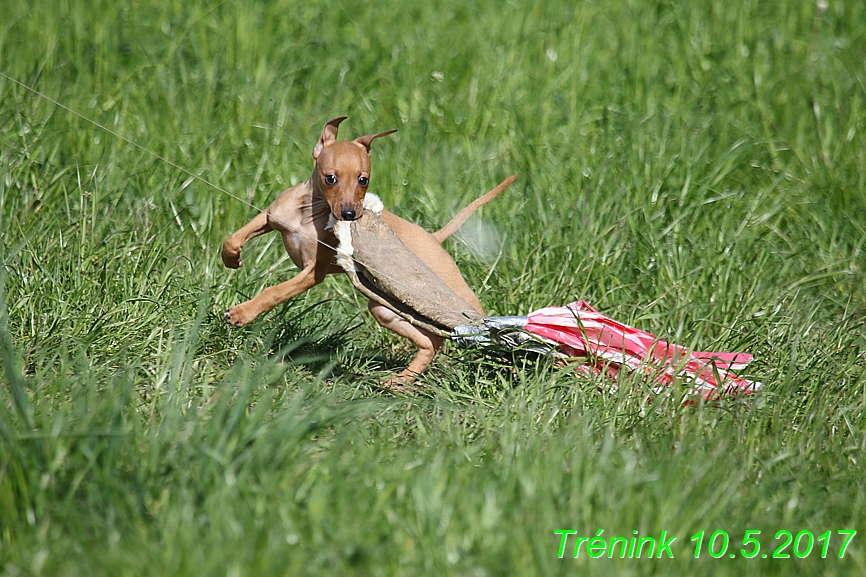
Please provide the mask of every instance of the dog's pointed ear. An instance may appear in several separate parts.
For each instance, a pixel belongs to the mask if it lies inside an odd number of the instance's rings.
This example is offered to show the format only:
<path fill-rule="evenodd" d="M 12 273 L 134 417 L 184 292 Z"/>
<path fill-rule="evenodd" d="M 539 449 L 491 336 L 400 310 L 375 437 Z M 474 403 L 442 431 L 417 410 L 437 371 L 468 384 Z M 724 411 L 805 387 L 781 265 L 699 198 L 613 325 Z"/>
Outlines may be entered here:
<path fill-rule="evenodd" d="M 370 154 L 370 146 L 372 141 L 377 138 L 389 135 L 398 131 L 395 129 L 389 131 L 377 134 L 367 135 L 356 138 L 354 141 L 355 142 L 364 146 L 368 154 Z"/>
<path fill-rule="evenodd" d="M 349 117 L 345 116 L 341 116 L 333 119 L 326 123 L 322 131 L 320 138 L 313 151 L 312 155 L 315 161 L 319 156 L 324 147 L 335 142 L 337 137 L 339 124 Z"/>

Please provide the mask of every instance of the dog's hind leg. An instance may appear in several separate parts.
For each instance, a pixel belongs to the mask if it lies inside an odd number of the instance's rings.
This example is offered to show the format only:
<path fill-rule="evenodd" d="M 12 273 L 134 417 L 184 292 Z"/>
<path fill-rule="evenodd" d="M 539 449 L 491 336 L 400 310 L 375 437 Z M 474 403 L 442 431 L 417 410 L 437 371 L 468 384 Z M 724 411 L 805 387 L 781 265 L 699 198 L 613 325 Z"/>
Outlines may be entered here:
<path fill-rule="evenodd" d="M 385 383 L 386 387 L 399 389 L 401 385 L 413 382 L 416 376 L 422 372 L 428 367 L 444 339 L 429 332 L 413 325 L 386 307 L 371 300 L 368 304 L 368 308 L 378 323 L 383 327 L 390 330 L 399 335 L 409 339 L 418 347 L 418 353 L 407 368 Z"/>

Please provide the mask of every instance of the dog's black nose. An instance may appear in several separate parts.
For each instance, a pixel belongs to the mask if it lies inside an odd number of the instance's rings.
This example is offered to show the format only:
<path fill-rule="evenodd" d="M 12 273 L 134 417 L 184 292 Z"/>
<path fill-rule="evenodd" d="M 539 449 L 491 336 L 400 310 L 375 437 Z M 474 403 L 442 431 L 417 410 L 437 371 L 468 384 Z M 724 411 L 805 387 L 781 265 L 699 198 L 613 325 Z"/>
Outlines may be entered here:
<path fill-rule="evenodd" d="M 341 216 L 342 220 L 350 221 L 355 220 L 356 216 L 356 211 L 351 208 L 344 208 L 341 212 Z"/>

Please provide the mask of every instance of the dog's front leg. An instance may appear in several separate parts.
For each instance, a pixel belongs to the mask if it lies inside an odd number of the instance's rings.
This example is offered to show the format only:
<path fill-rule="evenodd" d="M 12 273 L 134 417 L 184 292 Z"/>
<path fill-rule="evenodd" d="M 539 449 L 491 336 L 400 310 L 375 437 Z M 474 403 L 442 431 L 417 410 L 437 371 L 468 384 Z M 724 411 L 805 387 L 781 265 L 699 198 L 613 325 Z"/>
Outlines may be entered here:
<path fill-rule="evenodd" d="M 320 282 L 325 275 L 316 275 L 315 265 L 310 265 L 290 280 L 267 288 L 252 299 L 228 309 L 224 315 L 227 322 L 235 326 L 243 326 L 251 322 L 260 315 L 269 311 L 278 305 L 314 286 Z"/>
<path fill-rule="evenodd" d="M 267 211 L 263 211 L 247 224 L 236 232 L 229 236 L 224 242 L 221 254 L 224 265 L 229 268 L 239 268 L 242 264 L 240 257 L 241 249 L 249 240 L 273 230 L 269 222 Z"/>

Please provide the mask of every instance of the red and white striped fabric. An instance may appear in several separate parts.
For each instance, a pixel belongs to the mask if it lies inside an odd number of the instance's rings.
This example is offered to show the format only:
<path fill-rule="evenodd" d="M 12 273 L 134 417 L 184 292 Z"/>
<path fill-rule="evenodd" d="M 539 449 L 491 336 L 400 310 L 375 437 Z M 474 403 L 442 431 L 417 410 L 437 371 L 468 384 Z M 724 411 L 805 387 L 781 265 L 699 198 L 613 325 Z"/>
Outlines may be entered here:
<path fill-rule="evenodd" d="M 718 399 L 725 394 L 751 394 L 760 389 L 761 383 L 740 378 L 730 371 L 744 368 L 753 358 L 750 353 L 692 352 L 681 346 L 668 343 L 647 332 L 620 323 L 601 314 L 582 299 L 563 307 L 547 307 L 529 314 L 525 330 L 557 344 L 557 355 L 563 362 L 586 359 L 585 364 L 576 366 L 574 370 L 587 374 L 608 374 L 615 377 L 622 367 L 645 374 L 658 385 L 656 392 L 660 392 L 675 379 L 679 379 L 685 384 L 694 383 L 693 394 L 702 396 L 706 400 Z"/>

